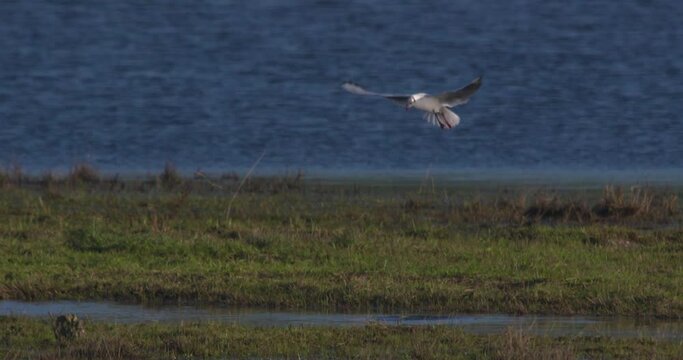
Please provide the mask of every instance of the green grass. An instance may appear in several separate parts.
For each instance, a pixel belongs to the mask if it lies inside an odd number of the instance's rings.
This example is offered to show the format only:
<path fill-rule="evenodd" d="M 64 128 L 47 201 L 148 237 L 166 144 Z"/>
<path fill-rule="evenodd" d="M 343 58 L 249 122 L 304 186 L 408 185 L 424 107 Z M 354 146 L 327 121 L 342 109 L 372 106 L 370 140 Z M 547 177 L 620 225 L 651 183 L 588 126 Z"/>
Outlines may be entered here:
<path fill-rule="evenodd" d="M 295 309 L 461 312 L 650 315 L 667 318 L 683 317 L 683 235 L 676 191 L 655 189 L 639 192 L 591 189 L 532 189 L 471 184 L 446 187 L 407 185 L 337 184 L 311 183 L 295 178 L 252 179 L 246 183 L 226 214 L 237 185 L 237 178 L 187 180 L 177 178 L 168 168 L 165 179 L 120 181 L 91 174 L 62 180 L 52 177 L 6 181 L 0 188 L 0 299 L 109 299 L 148 303 L 183 303 L 261 306 Z"/>
<path fill-rule="evenodd" d="M 483 336 L 472 335 L 452 327 L 391 327 L 372 325 L 364 327 L 342 328 L 292 327 L 284 328 L 250 327 L 212 323 L 172 324 L 139 324 L 135 325 L 86 323 L 84 335 L 76 339 L 56 342 L 50 322 L 46 320 L 0 317 L 0 358 L 75 358 L 120 359 L 153 358 L 166 359 L 179 358 L 262 358 L 323 359 L 327 358 L 386 359 L 562 359 L 586 358 L 657 359 L 676 358 L 683 350 L 683 343 L 639 339 L 619 340 L 604 338 L 552 338 L 528 335 L 522 331 L 510 329 L 504 334 Z"/>

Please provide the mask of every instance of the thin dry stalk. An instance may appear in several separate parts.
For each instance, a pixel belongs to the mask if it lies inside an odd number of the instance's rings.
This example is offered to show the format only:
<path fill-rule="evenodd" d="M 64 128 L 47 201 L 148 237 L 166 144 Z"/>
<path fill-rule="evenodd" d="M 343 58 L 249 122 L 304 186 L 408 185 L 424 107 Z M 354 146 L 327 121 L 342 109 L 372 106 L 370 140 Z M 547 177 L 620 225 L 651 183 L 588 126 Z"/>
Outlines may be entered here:
<path fill-rule="evenodd" d="M 423 188 L 426 187 L 428 182 L 431 182 L 432 192 L 433 195 L 435 192 L 435 185 L 433 176 L 431 174 L 431 164 L 430 164 L 425 173 L 425 175 L 423 179 L 420 184 L 418 191 L 418 194 L 422 194 Z"/>
<path fill-rule="evenodd" d="M 197 170 L 194 175 L 196 179 L 203 179 L 206 183 L 212 187 L 220 190 L 224 190 L 224 188 L 218 184 L 214 182 L 204 173 L 200 170 Z"/>
<path fill-rule="evenodd" d="M 226 221 L 230 224 L 230 217 L 231 213 L 232 205 L 234 201 L 237 197 L 241 189 L 250 176 L 251 174 L 258 165 L 264 156 L 266 151 L 264 150 L 262 153 L 252 166 L 245 175 L 242 180 L 239 184 L 228 205 L 228 208 L 226 212 Z"/>

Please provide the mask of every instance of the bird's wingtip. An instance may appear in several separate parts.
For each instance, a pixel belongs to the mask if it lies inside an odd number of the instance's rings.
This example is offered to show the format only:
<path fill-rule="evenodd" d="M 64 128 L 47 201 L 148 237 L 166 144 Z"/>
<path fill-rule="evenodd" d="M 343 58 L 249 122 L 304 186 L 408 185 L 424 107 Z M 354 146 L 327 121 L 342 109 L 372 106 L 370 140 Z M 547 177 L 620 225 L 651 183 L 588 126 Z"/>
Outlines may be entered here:
<path fill-rule="evenodd" d="M 483 75 L 480 75 L 473 80 L 472 81 L 469 86 L 474 86 L 478 88 L 482 85 L 482 83 Z"/>
<path fill-rule="evenodd" d="M 343 89 L 351 93 L 362 95 L 364 95 L 368 94 L 368 92 L 358 84 L 349 81 L 345 81 L 341 86 Z"/>
<path fill-rule="evenodd" d="M 357 87 L 358 85 L 353 82 L 349 81 L 344 81 L 341 85 L 341 87 L 348 90 L 348 88 L 353 87 Z"/>

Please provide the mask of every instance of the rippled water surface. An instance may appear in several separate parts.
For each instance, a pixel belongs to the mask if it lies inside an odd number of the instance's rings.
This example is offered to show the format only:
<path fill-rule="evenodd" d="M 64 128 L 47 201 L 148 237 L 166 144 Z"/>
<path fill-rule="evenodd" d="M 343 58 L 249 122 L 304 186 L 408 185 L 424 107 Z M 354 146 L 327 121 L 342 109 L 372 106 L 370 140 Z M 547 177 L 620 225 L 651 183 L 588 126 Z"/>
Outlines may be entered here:
<path fill-rule="evenodd" d="M 147 171 L 161 168 L 167 160 L 183 169 L 226 170 L 247 168 L 265 150 L 260 169 L 296 169 L 327 171 L 521 168 L 595 169 L 683 169 L 683 1 L 654 1 L 466 0 L 405 1 L 379 0 L 295 0 L 99 1 L 7 0 L 0 2 L 0 150 L 0 163 L 16 162 L 32 170 L 60 169 L 85 160 L 107 171 Z M 484 73 L 484 85 L 469 104 L 457 110 L 463 120 L 456 130 L 444 132 L 425 123 L 416 111 L 407 112 L 379 99 L 360 98 L 343 92 L 338 84 L 351 79 L 375 90 L 390 92 L 437 92 L 458 87 Z"/>
<path fill-rule="evenodd" d="M 493 334 L 502 332 L 511 327 L 524 330 L 536 335 L 559 336 L 601 336 L 619 338 L 653 338 L 683 341 L 683 321 L 639 320 L 618 317 L 546 316 L 539 315 L 515 316 L 498 314 L 434 315 L 357 314 L 314 313 L 310 312 L 275 312 L 255 309 L 231 308 L 200 308 L 184 306 L 145 307 L 137 305 L 125 305 L 107 302 L 85 302 L 63 301 L 41 302 L 0 301 L 0 316 L 17 315 L 36 317 L 56 316 L 60 314 L 73 313 L 88 320 L 125 323 L 206 321 L 238 324 L 250 326 L 362 326 L 370 324 L 381 324 L 389 326 L 432 326 L 437 325 L 456 326 L 468 332 L 478 334 Z"/>

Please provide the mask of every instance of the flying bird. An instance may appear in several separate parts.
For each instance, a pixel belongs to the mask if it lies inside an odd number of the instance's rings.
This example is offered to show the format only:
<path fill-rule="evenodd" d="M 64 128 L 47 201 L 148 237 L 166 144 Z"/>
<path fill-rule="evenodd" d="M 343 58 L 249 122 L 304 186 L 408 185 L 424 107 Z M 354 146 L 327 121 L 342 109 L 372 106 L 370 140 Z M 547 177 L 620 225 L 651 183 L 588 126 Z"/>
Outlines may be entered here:
<path fill-rule="evenodd" d="M 359 85 L 351 82 L 346 82 L 341 86 L 348 92 L 359 95 L 374 96 L 383 97 L 405 107 L 406 111 L 412 108 L 416 108 L 425 112 L 424 119 L 434 125 L 438 125 L 443 129 L 450 129 L 458 125 L 460 121 L 460 117 L 449 109 L 467 103 L 472 95 L 479 89 L 482 83 L 482 78 L 480 75 L 470 83 L 462 88 L 454 91 L 446 92 L 436 95 L 431 95 L 424 93 L 418 93 L 410 95 L 400 95 L 370 92 Z"/>

